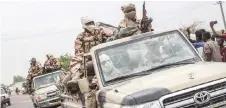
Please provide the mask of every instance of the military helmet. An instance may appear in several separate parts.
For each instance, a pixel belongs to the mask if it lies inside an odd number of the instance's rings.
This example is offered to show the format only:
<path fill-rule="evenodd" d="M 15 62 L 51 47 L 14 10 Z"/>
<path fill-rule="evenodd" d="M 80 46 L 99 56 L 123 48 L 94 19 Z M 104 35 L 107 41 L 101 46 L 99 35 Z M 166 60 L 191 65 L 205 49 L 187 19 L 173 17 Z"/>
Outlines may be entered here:
<path fill-rule="evenodd" d="M 83 29 L 86 29 L 91 32 L 95 29 L 96 29 L 95 23 L 94 20 L 91 19 L 87 17 L 82 17 L 81 20 L 81 22 Z"/>
<path fill-rule="evenodd" d="M 36 58 L 32 58 L 31 61 L 32 62 L 36 62 Z"/>

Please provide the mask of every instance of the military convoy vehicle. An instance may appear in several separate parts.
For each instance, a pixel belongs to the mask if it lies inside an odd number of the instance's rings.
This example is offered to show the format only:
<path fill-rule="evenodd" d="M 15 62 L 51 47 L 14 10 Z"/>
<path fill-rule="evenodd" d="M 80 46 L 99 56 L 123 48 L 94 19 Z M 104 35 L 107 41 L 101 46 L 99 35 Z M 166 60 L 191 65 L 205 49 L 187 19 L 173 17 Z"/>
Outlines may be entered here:
<path fill-rule="evenodd" d="M 0 93 L 1 97 L 1 108 L 4 108 L 7 103 L 9 107 L 11 104 L 10 96 L 6 88 L 7 87 L 1 87 L 1 95 Z"/>
<path fill-rule="evenodd" d="M 62 99 L 60 98 L 59 89 L 56 84 L 59 80 L 61 74 L 64 74 L 62 70 L 58 70 L 56 71 L 55 71 L 48 73 L 37 76 L 32 79 L 32 93 L 30 95 L 31 98 L 34 106 L 36 108 L 48 108 L 57 107 L 61 105 Z"/>
<path fill-rule="evenodd" d="M 96 94 L 98 108 L 226 108 L 226 63 L 218 62 L 205 62 L 183 33 L 179 30 L 167 30 L 169 31 L 143 33 L 135 36 L 131 36 L 94 46 L 89 53 L 84 56 L 84 60 L 87 57 L 92 57 L 92 61 L 88 62 L 89 66 L 85 65 L 84 68 L 88 71 L 85 71 L 85 77 L 77 81 L 80 95 L 78 99 L 73 96 L 62 94 L 61 95 L 64 100 L 62 104 L 62 108 L 84 108 L 85 99 L 84 98 L 84 94 L 90 92 L 89 83 L 95 74 L 97 78 L 99 88 Z"/>

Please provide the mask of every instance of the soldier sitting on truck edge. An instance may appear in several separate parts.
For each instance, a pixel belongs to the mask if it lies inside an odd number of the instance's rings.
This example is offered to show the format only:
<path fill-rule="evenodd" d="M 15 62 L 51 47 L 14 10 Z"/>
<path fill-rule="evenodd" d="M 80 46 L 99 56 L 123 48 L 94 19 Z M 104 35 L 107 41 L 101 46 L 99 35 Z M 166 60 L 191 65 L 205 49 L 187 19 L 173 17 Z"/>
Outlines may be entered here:
<path fill-rule="evenodd" d="M 42 74 L 43 69 L 40 62 L 36 61 L 35 57 L 34 59 L 33 57 L 31 60 L 31 65 L 29 70 L 31 73 L 33 78 L 34 77 L 38 75 Z"/>

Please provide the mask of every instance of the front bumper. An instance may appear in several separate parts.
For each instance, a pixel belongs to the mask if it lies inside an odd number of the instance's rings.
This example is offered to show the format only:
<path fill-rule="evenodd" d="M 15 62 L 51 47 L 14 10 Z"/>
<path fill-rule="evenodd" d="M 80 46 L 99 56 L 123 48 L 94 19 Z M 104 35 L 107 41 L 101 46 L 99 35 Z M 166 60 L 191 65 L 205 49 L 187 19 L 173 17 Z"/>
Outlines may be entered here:
<path fill-rule="evenodd" d="M 53 98 L 45 100 L 38 102 L 38 103 L 40 107 L 45 108 L 57 106 L 61 106 L 61 98 L 60 97 L 56 97 L 54 98 Z"/>
<path fill-rule="evenodd" d="M 5 104 L 9 102 L 10 100 L 10 98 L 6 98 L 2 100 L 1 99 L 1 104 Z"/>

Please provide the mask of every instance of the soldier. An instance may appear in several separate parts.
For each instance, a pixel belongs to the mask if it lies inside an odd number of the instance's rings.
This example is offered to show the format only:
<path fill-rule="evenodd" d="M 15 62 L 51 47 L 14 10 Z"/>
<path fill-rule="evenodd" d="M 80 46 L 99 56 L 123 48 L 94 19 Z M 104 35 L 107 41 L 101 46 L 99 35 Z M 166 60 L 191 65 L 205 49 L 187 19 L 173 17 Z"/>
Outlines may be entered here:
<path fill-rule="evenodd" d="M 48 54 L 46 55 L 47 59 L 47 60 L 44 65 L 45 70 L 50 71 L 57 70 L 61 68 L 61 65 L 58 59 L 53 56 L 53 55 Z"/>
<path fill-rule="evenodd" d="M 59 60 L 52 55 L 50 57 L 50 64 L 51 68 L 54 68 L 52 69 L 56 70 L 61 68 L 61 64 Z"/>
<path fill-rule="evenodd" d="M 86 17 L 85 17 L 81 18 L 81 20 L 82 26 L 84 30 L 84 32 L 83 32 L 77 36 L 77 39 L 75 41 L 75 48 L 76 52 L 75 52 L 76 54 L 78 50 L 80 52 L 88 53 L 92 47 L 97 45 L 101 43 L 102 43 L 102 37 L 108 37 L 113 35 L 113 31 L 110 30 L 106 28 L 100 28 L 96 27 L 95 22 Z"/>
<path fill-rule="evenodd" d="M 32 58 L 30 62 L 30 66 L 26 80 L 27 80 L 26 85 L 27 85 L 27 89 L 28 93 L 31 93 L 30 89 L 31 91 L 31 82 L 32 78 L 40 74 L 42 74 L 42 67 L 40 63 L 35 60 L 37 59 L 33 58 Z"/>
<path fill-rule="evenodd" d="M 33 58 L 31 60 L 31 65 L 29 71 L 32 75 L 32 77 L 42 74 L 43 69 L 42 68 L 41 63 L 35 60 L 37 59 Z"/>
<path fill-rule="evenodd" d="M 83 59 L 83 55 L 84 53 L 88 53 L 92 47 L 104 42 L 104 40 L 103 42 L 104 37 L 109 37 L 113 35 L 113 31 L 110 30 L 106 28 L 97 28 L 95 24 L 94 20 L 92 20 L 86 17 L 82 17 L 81 20 L 82 26 L 84 30 L 84 32 L 80 33 L 77 37 L 75 41 L 74 47 L 75 49 L 75 55 L 72 59 L 70 70 L 75 75 L 71 75 L 75 77 L 72 79 L 77 79 L 81 74 L 82 76 L 81 69 L 82 64 L 86 61 L 81 60 Z M 81 72 L 78 72 L 79 71 Z"/>
<path fill-rule="evenodd" d="M 26 90 L 30 95 L 31 91 L 30 92 L 31 89 L 31 83 L 32 75 L 29 71 L 26 79 Z"/>
<path fill-rule="evenodd" d="M 134 34 L 137 34 L 153 31 L 151 21 L 152 23 L 152 18 L 148 19 L 146 15 L 145 4 L 144 2 L 143 9 L 143 19 L 141 20 L 137 20 L 136 12 L 136 8 L 134 4 L 131 3 L 127 5 L 121 6 L 121 10 L 123 11 L 124 15 L 124 19 L 120 22 L 119 27 L 119 29 L 129 27 L 137 27 L 139 30 Z"/>
<path fill-rule="evenodd" d="M 84 69 L 82 65 L 89 60 L 83 60 L 83 55 L 84 53 L 88 53 L 92 47 L 104 42 L 104 38 L 109 37 L 113 35 L 113 31 L 109 29 L 105 28 L 97 28 L 95 24 L 94 20 L 90 20 L 90 19 L 86 17 L 82 17 L 81 20 L 82 26 L 84 30 L 84 32 L 80 33 L 77 37 L 75 41 L 74 47 L 75 49 L 75 55 L 72 59 L 70 66 L 70 73 L 64 78 L 63 83 L 66 84 L 74 85 L 69 83 L 74 83 L 79 79 L 81 78 L 81 75 L 83 75 Z M 92 96 L 91 100 L 95 100 L 93 97 L 93 95 L 94 91 L 90 91 L 92 92 L 86 94 L 87 97 L 85 98 L 88 99 L 85 103 L 87 107 L 87 108 L 91 108 L 89 106 L 93 101 L 91 103 L 90 100 L 90 95 L 92 95 L 91 98 Z M 95 106 L 96 104 L 91 104 Z M 69 75 L 71 75 L 70 77 L 69 79 Z M 95 101 L 94 101 L 94 103 L 97 102 Z"/>
<path fill-rule="evenodd" d="M 136 9 L 134 4 L 130 3 L 130 4 L 122 6 L 121 9 L 123 11 L 124 15 L 124 19 L 120 22 L 119 27 L 119 29 L 124 28 L 130 26 L 135 26 L 139 28 L 140 28 L 140 23 L 137 19 L 136 14 Z"/>
<path fill-rule="evenodd" d="M 49 68 L 50 62 L 50 56 L 52 55 L 48 54 L 46 55 L 47 59 L 44 64 L 44 68 L 46 69 Z"/>

